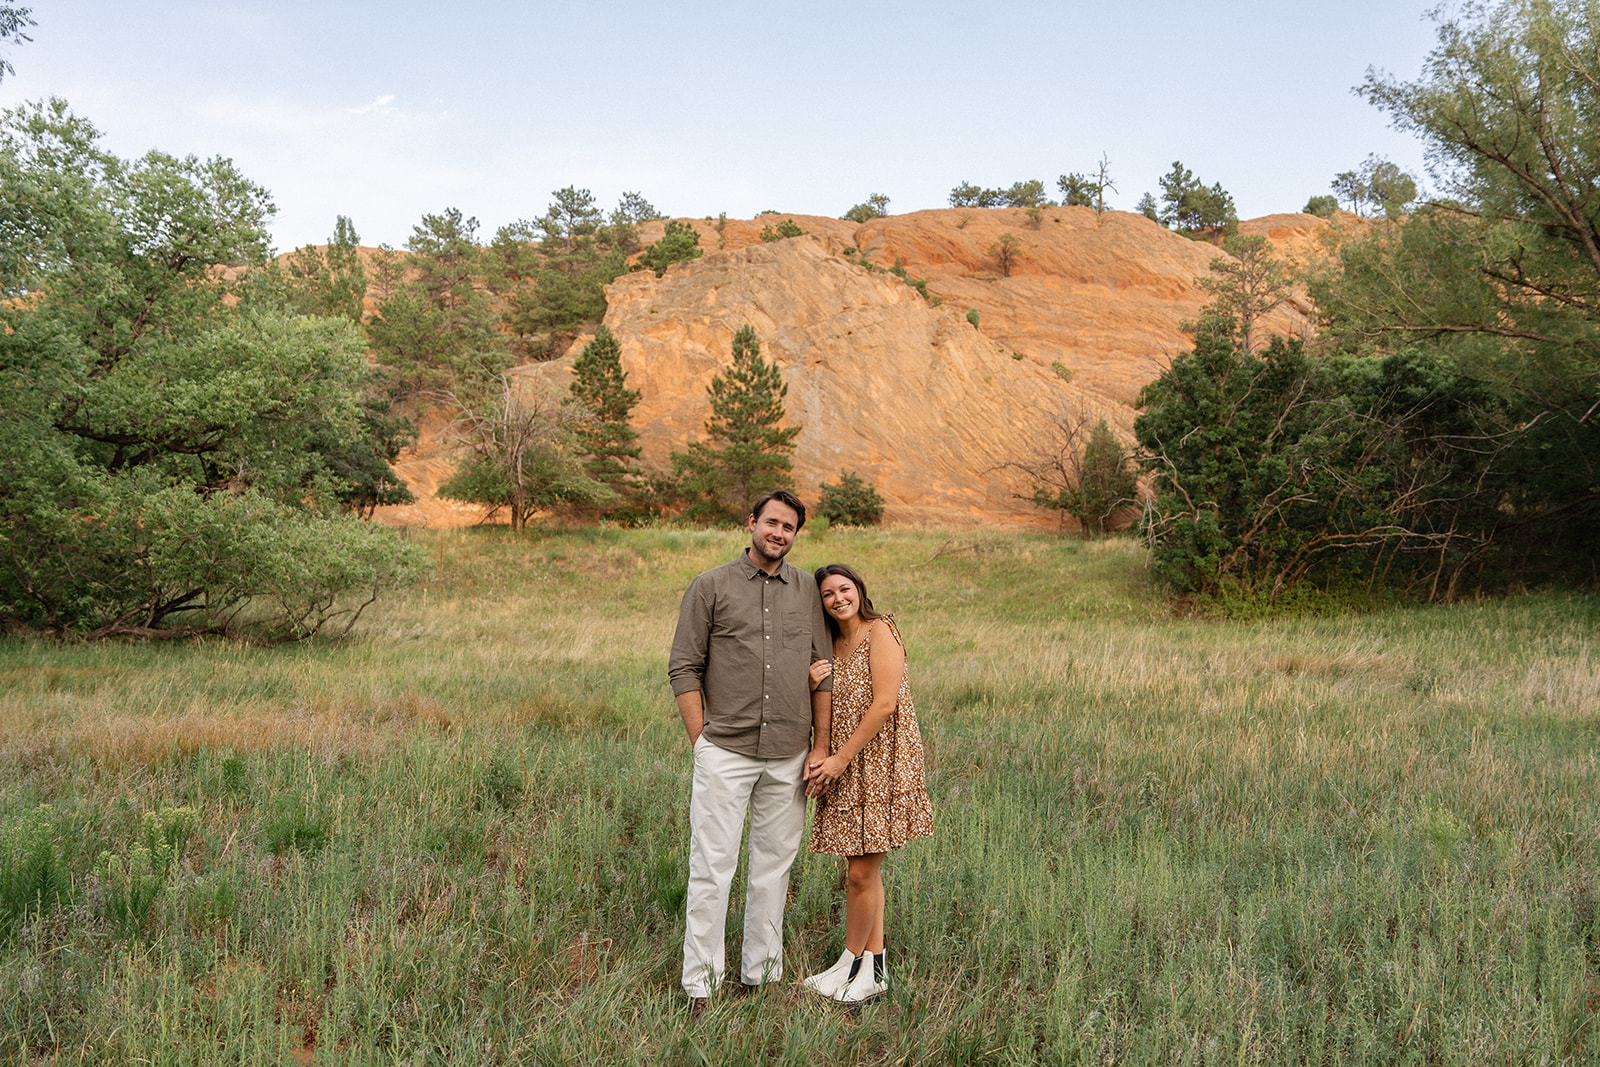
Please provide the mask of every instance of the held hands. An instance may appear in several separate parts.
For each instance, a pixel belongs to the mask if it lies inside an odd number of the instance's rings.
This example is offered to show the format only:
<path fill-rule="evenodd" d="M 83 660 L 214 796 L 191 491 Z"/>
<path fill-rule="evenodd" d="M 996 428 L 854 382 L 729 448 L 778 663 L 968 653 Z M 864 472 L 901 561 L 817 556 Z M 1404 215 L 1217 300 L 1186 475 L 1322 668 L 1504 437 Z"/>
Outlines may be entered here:
<path fill-rule="evenodd" d="M 804 777 L 807 783 L 806 790 L 808 797 L 818 797 L 834 788 L 850 763 L 838 754 L 828 755 L 823 750 L 813 750 L 807 759 Z"/>
<path fill-rule="evenodd" d="M 821 681 L 829 677 L 832 672 L 832 664 L 830 660 L 817 660 L 810 665 L 809 674 L 809 687 L 814 693 Z"/>

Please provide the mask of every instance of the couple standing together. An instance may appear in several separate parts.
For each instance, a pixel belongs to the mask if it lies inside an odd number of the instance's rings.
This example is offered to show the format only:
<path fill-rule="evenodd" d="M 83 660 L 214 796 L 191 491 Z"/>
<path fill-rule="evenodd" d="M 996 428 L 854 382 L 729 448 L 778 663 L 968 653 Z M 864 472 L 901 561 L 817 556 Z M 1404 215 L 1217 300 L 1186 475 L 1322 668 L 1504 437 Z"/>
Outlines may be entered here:
<path fill-rule="evenodd" d="M 671 684 L 694 754 L 690 817 L 689 870 L 682 982 L 695 1016 L 702 1013 L 722 978 L 727 905 L 748 811 L 751 829 L 739 994 L 782 977 L 782 920 L 790 873 L 803 834 L 806 796 L 818 798 L 810 850 L 848 858 L 845 949 L 833 967 L 805 979 L 806 987 L 837 1001 L 854 1004 L 886 992 L 881 867 L 887 851 L 932 832 L 932 814 L 924 779 L 922 745 L 907 685 L 904 647 L 892 617 L 874 612 L 861 577 L 843 564 L 830 564 L 809 575 L 784 560 L 805 521 L 805 506 L 789 492 L 775 491 L 757 499 L 747 520 L 752 545 L 735 560 L 698 575 L 684 595 L 669 662 Z"/>

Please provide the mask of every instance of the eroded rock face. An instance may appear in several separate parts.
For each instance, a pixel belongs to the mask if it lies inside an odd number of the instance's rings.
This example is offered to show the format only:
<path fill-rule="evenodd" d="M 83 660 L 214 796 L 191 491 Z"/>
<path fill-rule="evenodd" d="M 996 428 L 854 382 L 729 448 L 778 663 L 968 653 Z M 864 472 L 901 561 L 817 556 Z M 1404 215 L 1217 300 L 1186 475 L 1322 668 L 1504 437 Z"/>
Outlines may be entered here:
<path fill-rule="evenodd" d="M 953 303 L 934 307 L 900 279 L 828 253 L 825 240 L 801 237 L 718 252 L 670 268 L 660 280 L 647 271 L 625 276 L 609 287 L 606 324 L 619 339 L 629 386 L 643 394 L 633 416 L 649 466 L 665 468 L 670 452 L 703 435 L 710 379 L 730 363 L 733 336 L 746 322 L 756 329 L 765 358 L 776 361 L 789 390 L 786 403 L 790 423 L 802 426 L 794 456 L 796 481 L 805 498 L 815 501 L 820 485 L 851 469 L 877 486 L 890 521 L 1040 520 L 1040 511 L 1017 495 L 1029 487 L 1000 465 L 1046 447 L 1052 416 L 1065 405 L 1110 420 L 1121 436 L 1129 436 L 1133 411 L 1100 394 L 1066 382 L 1040 357 L 1014 358 L 1012 351 L 973 327 Z M 521 369 L 527 379 L 566 384 L 572 360 L 587 338 L 580 338 L 564 359 Z"/>
<path fill-rule="evenodd" d="M 732 337 L 747 322 L 756 329 L 765 358 L 775 359 L 788 386 L 789 423 L 803 426 L 794 457 L 796 482 L 809 501 L 844 470 L 856 470 L 883 494 L 891 522 L 1054 521 L 1027 502 L 1029 481 L 1003 465 L 1049 450 L 1062 411 L 1108 422 L 1129 443 L 1137 392 L 1191 343 L 1179 323 L 1196 318 L 1208 295 L 1194 285 L 1221 250 L 1165 230 L 1139 214 L 1058 207 L 1039 209 L 955 209 L 926 211 L 856 223 L 816 216 L 776 214 L 752 220 L 687 220 L 701 235 L 702 258 L 671 267 L 661 279 L 646 271 L 623 276 L 609 287 L 606 323 L 620 342 L 630 387 L 643 394 L 633 416 L 648 468 L 665 470 L 672 451 L 703 435 L 709 380 L 731 362 Z M 1329 222 L 1296 213 L 1243 222 L 1240 231 L 1265 233 L 1280 256 L 1303 261 L 1315 251 Z M 396 467 L 423 501 L 398 521 L 457 524 L 462 505 L 437 514 L 404 464 L 433 485 L 445 474 L 425 445 Z M 590 337 L 579 337 L 562 360 L 518 368 L 526 382 L 566 385 L 573 359 Z M 1299 335 L 1309 330 L 1306 304 L 1297 298 L 1265 319 L 1265 332 Z M 791 218 L 806 236 L 765 243 L 759 233 Z M 935 306 L 888 269 L 896 265 L 944 303 Z M 1015 247 L 1007 275 L 995 252 L 1008 234 Z M 643 244 L 660 239 L 665 223 L 641 226 Z M 969 308 L 979 312 L 977 330 L 966 320 Z"/>

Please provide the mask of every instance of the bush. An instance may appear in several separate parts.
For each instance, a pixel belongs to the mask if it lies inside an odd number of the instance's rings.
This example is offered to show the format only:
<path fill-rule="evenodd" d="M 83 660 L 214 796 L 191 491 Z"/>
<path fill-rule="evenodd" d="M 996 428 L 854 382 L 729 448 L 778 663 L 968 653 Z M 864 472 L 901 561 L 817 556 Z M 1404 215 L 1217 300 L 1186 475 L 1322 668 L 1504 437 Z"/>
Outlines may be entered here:
<path fill-rule="evenodd" d="M 801 236 L 805 233 L 792 219 L 786 218 L 775 228 L 769 225 L 764 227 L 760 232 L 761 240 L 768 243 L 793 237 Z"/>
<path fill-rule="evenodd" d="M 967 321 L 976 329 L 979 325 L 980 319 L 979 311 L 975 308 L 969 308 L 966 317 Z"/>
<path fill-rule="evenodd" d="M 699 234 L 690 224 L 674 220 L 667 220 L 664 235 L 659 241 L 647 247 L 636 262 L 634 270 L 651 269 L 660 278 L 671 264 L 699 258 L 704 252 L 699 246 Z"/>
<path fill-rule="evenodd" d="M 862 526 L 875 525 L 881 522 L 885 503 L 873 486 L 863 481 L 854 471 L 842 471 L 837 484 L 822 484 L 819 513 L 831 524 Z"/>
<path fill-rule="evenodd" d="M 1338 201 L 1336 197 L 1329 195 L 1319 195 L 1310 197 L 1301 211 L 1324 218 L 1331 218 L 1338 208 Z"/>

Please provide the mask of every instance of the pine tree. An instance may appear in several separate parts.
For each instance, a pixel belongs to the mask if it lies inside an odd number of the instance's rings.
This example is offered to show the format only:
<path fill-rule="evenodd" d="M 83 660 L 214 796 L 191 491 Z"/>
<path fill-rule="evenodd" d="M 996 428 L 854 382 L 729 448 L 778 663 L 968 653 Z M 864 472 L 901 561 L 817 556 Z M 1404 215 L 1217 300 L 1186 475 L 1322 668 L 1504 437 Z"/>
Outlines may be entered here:
<path fill-rule="evenodd" d="M 801 427 L 781 427 L 787 386 L 783 383 L 776 364 L 763 361 L 754 328 L 747 325 L 738 330 L 733 343 L 733 364 L 727 371 L 714 377 L 708 390 L 712 412 L 704 427 L 712 442 L 691 442 L 686 453 L 673 453 L 674 474 L 682 494 L 691 502 L 686 514 L 695 518 L 743 520 L 754 497 L 775 488 L 792 488 L 790 456 Z"/>
<path fill-rule="evenodd" d="M 640 391 L 626 389 L 626 374 L 621 366 L 619 343 L 607 326 L 601 325 L 575 361 L 573 367 L 575 379 L 569 388 L 573 397 L 592 417 L 578 431 L 580 447 L 589 457 L 586 466 L 591 477 L 623 492 L 634 475 L 627 461 L 638 459 L 642 451 L 635 443 L 639 434 L 630 426 L 630 415 L 640 398 Z"/>

